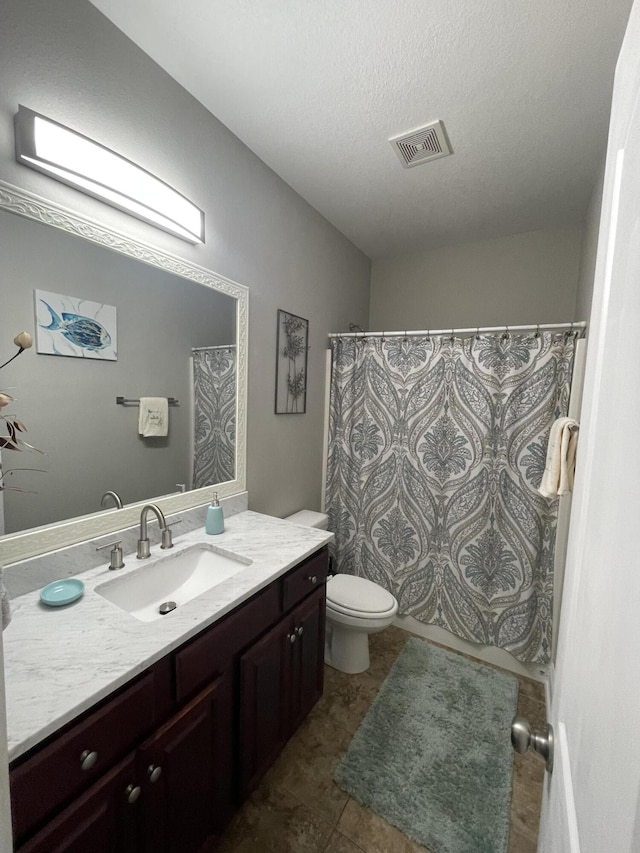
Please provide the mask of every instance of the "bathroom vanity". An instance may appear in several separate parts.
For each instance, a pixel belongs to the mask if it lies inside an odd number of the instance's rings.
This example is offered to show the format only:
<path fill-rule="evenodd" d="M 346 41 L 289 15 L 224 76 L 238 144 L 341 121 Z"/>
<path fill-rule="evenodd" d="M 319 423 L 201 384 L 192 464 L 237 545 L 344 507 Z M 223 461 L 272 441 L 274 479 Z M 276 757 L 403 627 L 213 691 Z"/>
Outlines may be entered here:
<path fill-rule="evenodd" d="M 19 733 L 19 706 L 26 708 L 26 678 L 14 669 L 22 653 L 26 662 L 29 651 L 16 648 L 7 630 L 6 651 L 13 821 L 16 849 L 25 853 L 60 851 L 158 851 L 190 853 L 221 831 L 322 694 L 326 582 L 328 563 L 326 543 L 331 535 L 246 512 L 230 519 L 220 544 L 251 562 L 241 573 L 155 622 L 139 622 L 94 592 L 109 571 L 102 567 L 86 574 L 85 617 L 80 606 L 69 606 L 67 616 L 57 611 L 30 613 L 44 608 L 28 595 L 17 600 L 15 642 L 32 635 L 30 626 L 19 627 L 21 614 L 47 633 L 53 673 L 49 684 L 32 685 L 32 703 L 41 706 Z M 77 685 L 66 700 L 59 693 L 64 680 L 55 674 L 76 666 L 76 684 L 83 670 L 88 683 L 81 702 Z M 38 651 L 32 641 L 32 674 L 39 669 Z M 25 682 L 12 692 L 12 674 Z M 202 534 L 189 534 L 186 545 Z M 269 556 L 265 540 L 274 542 Z M 73 615 L 76 628 L 67 628 Z"/>

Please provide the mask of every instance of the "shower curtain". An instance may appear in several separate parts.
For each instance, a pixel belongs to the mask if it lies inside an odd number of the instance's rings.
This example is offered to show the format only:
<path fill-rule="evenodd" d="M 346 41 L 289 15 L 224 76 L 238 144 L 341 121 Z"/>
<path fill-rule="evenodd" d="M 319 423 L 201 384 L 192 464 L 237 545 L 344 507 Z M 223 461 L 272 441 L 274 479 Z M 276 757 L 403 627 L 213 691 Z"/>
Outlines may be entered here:
<path fill-rule="evenodd" d="M 235 475 L 235 415 L 236 385 L 236 352 L 233 346 L 193 349 L 193 394 L 194 416 L 193 489 L 234 479 Z"/>
<path fill-rule="evenodd" d="M 554 548 L 558 501 L 544 499 L 537 491 L 544 469 L 549 431 L 554 419 L 567 413 L 575 345 L 574 333 L 543 333 L 526 335 L 502 333 L 470 336 L 333 338 L 327 489 L 327 503 L 338 571 L 368 578 L 390 590 L 397 597 L 401 613 L 444 628 L 465 639 L 504 648 L 523 661 L 549 661 L 551 650 Z"/>

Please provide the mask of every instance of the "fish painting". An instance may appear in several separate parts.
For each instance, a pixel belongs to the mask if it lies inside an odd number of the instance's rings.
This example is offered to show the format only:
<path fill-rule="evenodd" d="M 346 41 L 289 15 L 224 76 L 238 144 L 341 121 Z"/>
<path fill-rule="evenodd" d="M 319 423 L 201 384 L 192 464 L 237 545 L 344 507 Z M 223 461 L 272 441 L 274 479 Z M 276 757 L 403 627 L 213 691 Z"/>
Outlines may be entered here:
<path fill-rule="evenodd" d="M 76 313 L 61 312 L 61 317 L 44 299 L 40 299 L 51 315 L 51 322 L 47 326 L 40 324 L 43 329 L 53 331 L 58 331 L 71 343 L 79 348 L 94 352 L 107 348 L 111 345 L 111 336 L 105 327 L 96 320 Z"/>
<path fill-rule="evenodd" d="M 79 297 L 42 290 L 34 289 L 34 303 L 36 319 L 36 351 L 42 354 L 105 361 L 118 361 L 117 335 L 117 306 L 92 301 L 84 297 Z"/>

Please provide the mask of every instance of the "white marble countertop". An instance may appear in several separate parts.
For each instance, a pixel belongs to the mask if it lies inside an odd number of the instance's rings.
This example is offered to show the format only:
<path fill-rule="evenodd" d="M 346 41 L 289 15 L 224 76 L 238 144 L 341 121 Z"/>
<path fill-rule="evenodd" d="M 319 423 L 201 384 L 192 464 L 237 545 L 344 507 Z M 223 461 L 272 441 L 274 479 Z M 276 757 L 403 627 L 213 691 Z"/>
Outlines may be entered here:
<path fill-rule="evenodd" d="M 47 607 L 39 601 L 39 592 L 26 593 L 12 602 L 12 621 L 3 634 L 4 647 L 9 759 L 13 760 L 131 679 L 331 540 L 332 534 L 322 530 L 295 525 L 266 515 L 246 511 L 226 519 L 224 534 L 209 537 L 202 529 L 177 538 L 169 556 L 196 542 L 206 542 L 253 562 L 237 574 L 157 620 L 144 623 L 94 592 L 96 586 L 144 566 L 165 553 L 155 546 L 148 561 L 137 561 L 135 554 L 125 555 L 125 568 L 109 572 L 108 563 L 75 576 L 85 582 L 85 593 L 77 602 L 61 607 Z"/>

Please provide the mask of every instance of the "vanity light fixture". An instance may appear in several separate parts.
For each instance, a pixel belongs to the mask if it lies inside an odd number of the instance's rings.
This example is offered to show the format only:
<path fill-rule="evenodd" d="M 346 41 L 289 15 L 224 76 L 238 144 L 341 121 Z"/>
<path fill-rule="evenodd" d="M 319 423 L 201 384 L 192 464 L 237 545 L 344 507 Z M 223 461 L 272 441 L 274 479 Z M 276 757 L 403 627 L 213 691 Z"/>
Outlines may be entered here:
<path fill-rule="evenodd" d="M 204 213 L 184 196 L 144 169 L 104 146 L 48 118 L 20 105 L 15 120 L 16 157 L 17 161 L 194 244 L 204 242 Z"/>

